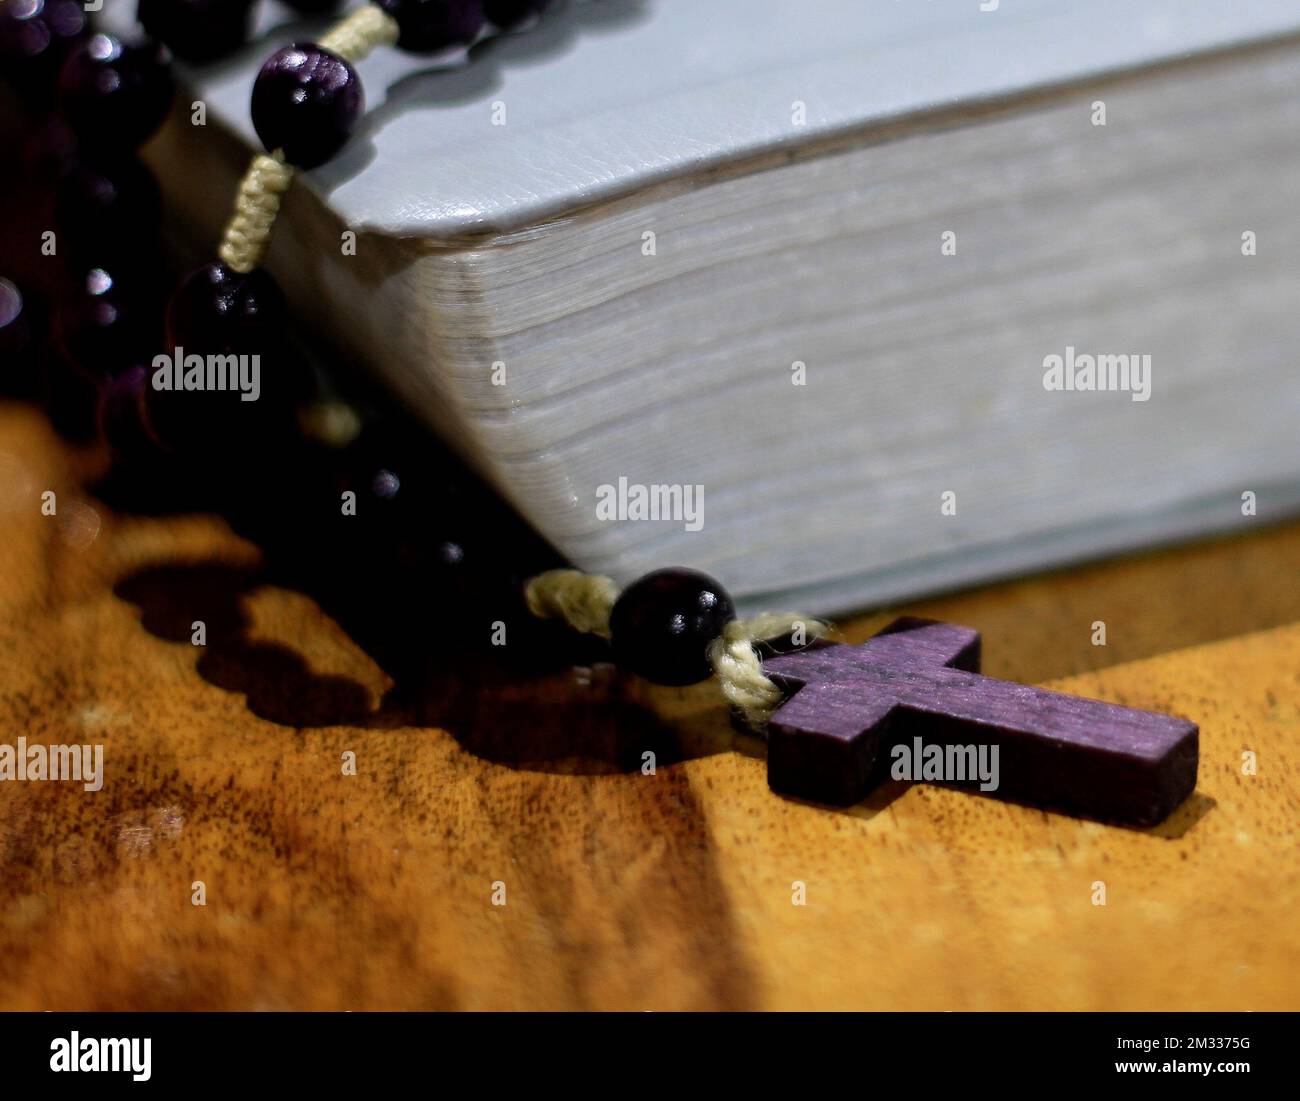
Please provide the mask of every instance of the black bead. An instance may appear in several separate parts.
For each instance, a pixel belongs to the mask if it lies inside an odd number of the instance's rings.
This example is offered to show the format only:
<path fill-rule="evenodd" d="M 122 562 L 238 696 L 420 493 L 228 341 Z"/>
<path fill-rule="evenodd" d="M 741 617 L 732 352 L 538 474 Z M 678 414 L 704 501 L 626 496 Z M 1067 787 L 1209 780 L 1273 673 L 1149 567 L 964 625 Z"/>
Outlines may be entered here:
<path fill-rule="evenodd" d="M 668 685 L 687 685 L 706 679 L 712 671 L 706 654 L 710 643 L 720 635 L 725 624 L 734 618 L 734 606 L 727 592 L 714 580 L 700 571 L 683 568 L 670 568 L 646 574 L 624 590 L 613 607 L 610 621 L 614 658 L 619 665 L 657 683 Z"/>
<path fill-rule="evenodd" d="M 99 397 L 99 386 L 90 376 L 71 363 L 66 355 L 55 352 L 41 356 L 38 386 L 39 398 L 56 431 L 65 438 L 79 442 L 92 439 L 96 431 L 96 416 Z"/>
<path fill-rule="evenodd" d="M 109 445 L 116 460 L 127 464 L 139 464 L 159 457 L 161 452 L 149 426 L 144 400 L 149 381 L 149 370 L 144 366 L 136 365 L 121 373 L 105 384 L 101 390 L 98 414 L 98 422 L 100 433 Z"/>
<path fill-rule="evenodd" d="M 183 345 L 186 350 L 207 354 L 247 354 L 262 351 L 280 341 L 287 316 L 287 309 L 283 294 L 274 279 L 261 268 L 242 275 L 219 261 L 200 266 L 181 280 L 168 303 L 166 313 L 166 342 L 168 346 Z"/>
<path fill-rule="evenodd" d="M 57 187 L 55 215 L 61 253 L 82 267 L 104 266 L 118 270 L 154 263 L 161 218 L 161 193 L 154 176 L 136 157 L 98 158 L 74 164 Z"/>
<path fill-rule="evenodd" d="M 294 408 L 303 395 L 305 385 L 301 360 L 285 334 L 287 311 L 282 293 L 270 275 L 261 269 L 241 275 L 218 261 L 195 270 L 179 284 L 166 308 L 164 345 L 171 364 L 155 362 L 145 400 L 153 427 L 160 439 L 176 451 L 210 451 L 222 445 L 260 444 L 275 434 L 288 431 Z M 173 383 L 178 359 L 182 378 L 191 356 L 256 356 L 260 392 L 255 400 L 245 401 L 238 390 L 170 389 L 160 383 L 159 368 L 170 370 Z"/>
<path fill-rule="evenodd" d="M 59 102 L 81 141 L 122 151 L 138 146 L 156 131 L 169 110 L 175 92 L 166 51 L 150 41 L 132 45 L 108 34 L 95 34 L 72 50 L 59 76 Z"/>
<path fill-rule="evenodd" d="M 512 27 L 531 16 L 539 15 L 550 6 L 551 0 L 483 0 L 486 18 L 496 26 L 502 28 Z"/>
<path fill-rule="evenodd" d="M 45 362 L 40 384 L 40 401 L 56 432 L 65 439 L 79 443 L 94 440 L 97 429 L 98 388 L 81 374 L 72 370 L 61 357 L 52 356 Z"/>
<path fill-rule="evenodd" d="M 416 53 L 431 52 L 473 42 L 487 21 L 481 0 L 375 0 L 376 4 L 386 12 L 397 22 L 399 29 L 398 47 Z"/>
<path fill-rule="evenodd" d="M 48 109 L 60 70 L 70 51 L 88 32 L 88 19 L 81 0 L 7 0 L 0 9 L 0 70 L 13 88 L 33 108 Z"/>
<path fill-rule="evenodd" d="M 26 397 L 33 393 L 35 388 L 35 354 L 32 329 L 22 293 L 15 284 L 0 277 L 0 395 Z"/>
<path fill-rule="evenodd" d="M 21 156 L 23 169 L 28 184 L 42 190 L 53 187 L 63 180 L 76 165 L 77 140 L 74 131 L 56 114 L 52 114 L 29 129 L 24 139 Z"/>
<path fill-rule="evenodd" d="M 157 305 L 138 281 L 121 279 L 100 267 L 87 272 L 74 288 L 61 299 L 55 311 L 54 337 L 57 348 L 71 366 L 96 383 L 116 375 L 147 358 L 156 346 Z"/>
<path fill-rule="evenodd" d="M 233 52 L 247 40 L 253 0 L 138 0 L 138 20 L 150 34 L 163 42 L 178 56 L 188 61 L 201 62 L 211 61 Z"/>
<path fill-rule="evenodd" d="M 327 162 L 348 140 L 365 104 L 361 81 L 348 61 L 313 44 L 299 43 L 280 49 L 265 63 L 255 81 L 251 107 L 253 124 L 267 151 L 283 150 L 287 162 L 302 168 L 312 168 Z"/>

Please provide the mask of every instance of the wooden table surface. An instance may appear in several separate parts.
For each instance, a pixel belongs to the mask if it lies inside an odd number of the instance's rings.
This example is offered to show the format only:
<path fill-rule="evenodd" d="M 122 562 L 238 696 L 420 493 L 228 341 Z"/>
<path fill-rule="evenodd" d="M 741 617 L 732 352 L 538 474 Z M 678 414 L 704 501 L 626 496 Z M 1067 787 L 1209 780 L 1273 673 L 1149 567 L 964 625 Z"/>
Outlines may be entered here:
<path fill-rule="evenodd" d="M 380 704 L 391 684 L 375 661 L 303 594 L 257 582 L 258 552 L 213 515 L 154 518 L 116 514 L 78 488 L 87 460 L 59 444 L 34 412 L 0 405 L 0 742 L 103 743 L 106 781 L 97 794 L 72 783 L 0 783 L 0 1009 L 814 1009 L 1300 1009 L 1300 570 L 1300 527 L 1244 520 L 1242 535 L 1017 581 L 891 610 L 955 620 L 984 632 L 985 672 L 1189 717 L 1202 725 L 1198 792 L 1162 827 L 1138 831 L 1109 827 L 929 786 L 894 785 L 847 812 L 779 799 L 766 789 L 762 742 L 735 733 L 710 688 L 661 690 L 608 674 L 431 679 L 425 690 L 447 728 Z M 860 641 L 889 617 L 884 612 L 843 623 L 843 638 Z M 188 644 L 188 622 L 204 617 L 215 635 L 204 650 Z M 58 493 L 57 517 L 40 515 L 42 490 Z M 644 747 L 659 755 L 654 776 L 638 769 Z M 1108 645 L 1092 645 L 1092 621 L 1107 622 Z M 356 776 L 342 774 L 346 752 L 356 753 Z M 1255 753 L 1256 774 L 1243 773 L 1243 751 Z M 805 884 L 806 905 L 792 904 L 794 883 Z"/>

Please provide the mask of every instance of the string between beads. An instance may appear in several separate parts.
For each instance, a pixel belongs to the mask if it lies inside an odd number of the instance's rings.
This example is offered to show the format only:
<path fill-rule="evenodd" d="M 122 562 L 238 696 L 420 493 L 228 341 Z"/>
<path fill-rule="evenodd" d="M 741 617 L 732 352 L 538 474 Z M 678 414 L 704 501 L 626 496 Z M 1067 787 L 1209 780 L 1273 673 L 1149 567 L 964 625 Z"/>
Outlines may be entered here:
<path fill-rule="evenodd" d="M 318 42 L 319 46 L 351 62 L 361 61 L 379 46 L 395 44 L 399 36 L 399 27 L 396 21 L 380 8 L 373 4 L 367 4 L 351 13 L 332 28 Z"/>
<path fill-rule="evenodd" d="M 785 695 L 763 671 L 761 659 L 755 644 L 801 631 L 808 640 L 824 637 L 830 631 L 827 623 L 796 613 L 762 613 L 752 618 L 731 620 L 709 647 L 708 658 L 723 695 L 751 729 L 763 733 L 774 710 L 780 705 Z M 545 571 L 525 583 L 525 598 L 531 613 L 540 618 L 560 619 L 577 631 L 610 639 L 610 615 L 618 596 L 618 587 L 612 578 L 571 569 Z"/>
<path fill-rule="evenodd" d="M 574 569 L 557 569 L 542 573 L 530 579 L 525 586 L 525 599 L 530 612 L 538 618 L 562 620 L 579 633 L 595 635 L 608 640 L 610 636 L 610 615 L 618 594 L 618 588 L 613 579 L 603 575 L 588 574 Z"/>
<path fill-rule="evenodd" d="M 284 162 L 283 153 L 277 150 L 274 154 L 255 156 L 239 187 L 233 215 L 224 232 L 218 255 L 234 271 L 246 274 L 259 266 L 264 256 L 283 195 L 291 183 L 294 170 Z"/>

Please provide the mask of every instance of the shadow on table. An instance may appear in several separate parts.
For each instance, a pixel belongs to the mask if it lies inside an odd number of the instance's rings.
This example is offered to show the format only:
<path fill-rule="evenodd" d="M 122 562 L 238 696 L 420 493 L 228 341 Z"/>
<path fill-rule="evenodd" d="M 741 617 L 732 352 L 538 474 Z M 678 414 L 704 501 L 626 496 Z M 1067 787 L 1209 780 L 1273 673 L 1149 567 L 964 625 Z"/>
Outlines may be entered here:
<path fill-rule="evenodd" d="M 376 605 L 342 592 L 327 593 L 265 572 L 214 561 L 185 564 L 155 564 L 135 571 L 115 584 L 114 594 L 139 609 L 142 626 L 157 638 L 191 646 L 196 622 L 203 622 L 207 638 L 195 671 L 213 686 L 245 696 L 250 712 L 268 721 L 300 729 L 344 725 L 369 729 L 411 725 L 445 728 L 466 750 L 483 759 L 516 768 L 573 773 L 631 772 L 641 768 L 649 751 L 659 766 L 731 749 L 736 742 L 753 742 L 748 752 L 761 753 L 761 742 L 732 732 L 712 708 L 699 718 L 668 724 L 628 694 L 628 684 L 604 661 L 603 644 L 590 640 L 562 639 L 563 630 L 551 624 L 526 625 L 549 640 L 525 645 L 529 661 L 503 660 L 518 648 L 477 649 L 453 632 L 428 631 L 427 621 L 416 616 L 414 624 L 389 614 L 390 604 Z M 256 589 L 275 584 L 305 592 L 319 603 L 394 681 L 376 710 L 368 687 L 348 677 L 314 672 L 299 654 L 281 642 L 254 638 L 243 600 Z M 512 633 L 526 624 L 507 624 Z"/>

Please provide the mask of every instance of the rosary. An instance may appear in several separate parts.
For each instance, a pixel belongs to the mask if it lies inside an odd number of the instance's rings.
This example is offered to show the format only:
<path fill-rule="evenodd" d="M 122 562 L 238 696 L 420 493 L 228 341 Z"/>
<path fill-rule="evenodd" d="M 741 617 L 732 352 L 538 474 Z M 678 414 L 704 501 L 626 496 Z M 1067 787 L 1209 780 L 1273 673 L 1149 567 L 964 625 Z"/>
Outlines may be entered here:
<path fill-rule="evenodd" d="M 255 157 L 242 181 L 215 260 L 186 275 L 166 301 L 163 345 L 172 351 L 144 366 L 137 348 L 152 328 L 112 273 L 130 269 L 140 237 L 134 223 L 157 216 L 157 185 L 129 155 L 161 125 L 175 94 L 165 49 L 198 64 L 236 49 L 246 38 L 254 0 L 139 0 L 138 19 L 152 38 L 133 43 L 92 31 L 77 0 L 0 0 L 0 40 L 7 76 L 37 113 L 55 103 L 75 138 L 77 163 L 64 145 L 36 151 L 60 166 L 60 225 L 81 239 L 75 255 L 89 273 L 79 297 L 56 318 L 60 362 L 71 367 L 44 387 L 51 414 L 93 407 L 93 421 L 120 461 L 160 470 L 196 452 L 224 449 L 259 457 L 265 479 L 284 481 L 312 466 L 308 461 L 267 470 L 266 459 L 298 434 L 312 385 L 287 338 L 285 300 L 262 262 L 281 203 L 296 170 L 322 166 L 346 144 L 365 106 L 355 64 L 381 45 L 430 54 L 476 42 L 489 26 L 512 31 L 543 15 L 551 0 L 375 0 L 352 11 L 316 42 L 298 42 L 277 50 L 261 68 L 251 94 L 251 121 L 267 152 Z M 859 647 L 829 643 L 827 624 L 798 614 L 768 613 L 741 620 L 727 591 L 708 575 L 686 567 L 656 570 L 620 590 L 611 578 L 556 567 L 517 580 L 527 611 L 605 641 L 616 666 L 661 685 L 684 686 L 714 678 L 737 719 L 768 738 L 768 781 L 775 792 L 831 805 L 859 802 L 912 747 L 948 764 L 986 748 L 1001 765 L 992 791 L 1002 798 L 1122 824 L 1148 827 L 1165 819 L 1196 787 L 1198 726 L 1181 719 L 980 676 L 980 635 L 964 626 L 900 618 Z M 247 387 L 185 388 L 184 379 L 192 355 L 269 366 L 250 402 Z M 18 288 L 0 278 L 0 348 L 17 347 L 26 321 Z M 362 484 L 368 503 L 382 510 L 402 489 L 398 476 L 384 469 Z M 350 437 L 348 410 L 317 403 L 327 414 L 316 435 Z M 914 777 L 974 788 L 974 777 L 938 768 Z M 287 0 L 306 14 L 334 10 L 339 0 Z M 460 548 L 445 544 L 440 552 L 447 563 L 459 562 Z"/>

